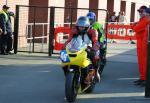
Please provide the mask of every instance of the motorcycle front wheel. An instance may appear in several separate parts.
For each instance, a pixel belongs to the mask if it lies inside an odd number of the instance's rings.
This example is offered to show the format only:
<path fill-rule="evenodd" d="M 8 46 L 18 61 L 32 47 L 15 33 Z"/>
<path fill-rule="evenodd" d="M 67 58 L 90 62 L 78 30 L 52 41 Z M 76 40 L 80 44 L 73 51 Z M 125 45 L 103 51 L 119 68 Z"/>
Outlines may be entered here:
<path fill-rule="evenodd" d="M 75 74 L 70 72 L 66 74 L 66 79 L 65 88 L 65 92 L 66 98 L 68 102 L 74 102 L 76 99 L 77 95 L 76 82 L 74 76 L 75 78 Z"/>

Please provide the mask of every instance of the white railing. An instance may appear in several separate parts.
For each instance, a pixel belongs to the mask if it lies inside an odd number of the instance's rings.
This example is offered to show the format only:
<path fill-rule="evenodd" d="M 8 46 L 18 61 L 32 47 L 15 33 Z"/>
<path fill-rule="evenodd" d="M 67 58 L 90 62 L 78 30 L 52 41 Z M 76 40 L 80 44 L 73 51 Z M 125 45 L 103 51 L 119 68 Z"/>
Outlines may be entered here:
<path fill-rule="evenodd" d="M 35 39 L 42 39 L 41 44 L 41 50 L 39 51 L 43 52 L 44 46 L 44 39 L 46 38 L 48 42 L 49 27 L 51 25 L 48 23 L 29 23 L 27 24 L 26 25 L 26 36 L 27 42 L 29 39 L 29 51 L 31 51 L 32 47 L 32 40 Z M 33 30 L 34 26 L 40 26 L 41 24 L 42 28 L 42 35 L 40 36 L 34 36 L 33 38 Z M 56 23 L 55 22 L 54 27 L 65 27 L 63 26 L 67 24 L 69 27 L 71 23 Z M 47 32 L 45 32 L 45 26 L 47 28 Z M 75 24 L 74 22 L 73 24 Z"/>

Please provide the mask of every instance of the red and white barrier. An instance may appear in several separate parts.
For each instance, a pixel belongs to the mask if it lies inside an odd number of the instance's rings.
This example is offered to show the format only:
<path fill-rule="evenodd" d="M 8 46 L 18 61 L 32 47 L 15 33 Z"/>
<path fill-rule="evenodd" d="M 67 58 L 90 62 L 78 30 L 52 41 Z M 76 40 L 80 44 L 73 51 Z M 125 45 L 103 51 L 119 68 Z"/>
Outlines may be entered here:
<path fill-rule="evenodd" d="M 107 33 L 107 37 L 110 39 L 114 39 L 129 40 L 136 40 L 135 34 L 131 28 L 131 26 L 129 25 L 115 24 L 108 24 L 107 29 L 108 29 Z"/>
<path fill-rule="evenodd" d="M 108 24 L 107 29 L 107 38 L 111 39 L 115 39 L 128 40 L 136 40 L 135 34 L 132 30 L 130 25 L 116 24 Z M 54 50 L 61 50 L 65 42 L 69 37 L 70 33 L 70 29 L 71 31 L 70 27 L 57 27 L 55 28 L 54 37 Z"/>

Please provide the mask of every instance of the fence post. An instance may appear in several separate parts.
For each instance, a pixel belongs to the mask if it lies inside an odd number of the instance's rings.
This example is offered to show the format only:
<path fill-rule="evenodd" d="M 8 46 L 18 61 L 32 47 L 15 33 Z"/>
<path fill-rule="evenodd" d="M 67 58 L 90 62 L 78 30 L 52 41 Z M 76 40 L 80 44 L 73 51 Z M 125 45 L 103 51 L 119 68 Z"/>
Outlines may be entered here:
<path fill-rule="evenodd" d="M 33 28 L 32 41 L 32 53 L 34 53 L 35 43 L 35 35 L 36 23 L 36 7 L 34 5 L 34 9 L 33 20 Z M 30 52 L 30 51 L 29 50 L 29 52 Z"/>
<path fill-rule="evenodd" d="M 108 28 L 108 18 L 109 20 L 108 14 L 109 14 L 107 10 L 106 9 L 106 14 L 105 23 L 106 21 L 105 27 L 105 31 L 106 43 L 106 52 L 107 50 L 107 40 Z"/>
<path fill-rule="evenodd" d="M 14 54 L 17 54 L 18 48 L 18 38 L 19 24 L 19 5 L 16 5 L 16 11 L 15 15 L 16 15 L 14 23 L 14 42 L 13 46 L 14 50 Z"/>
<path fill-rule="evenodd" d="M 146 98 L 150 98 L 150 26 L 148 26 L 148 50 L 147 54 L 148 52 L 147 59 L 147 66 L 146 77 L 146 81 L 145 92 L 145 96 Z"/>
<path fill-rule="evenodd" d="M 70 28 L 72 28 L 73 24 L 73 8 L 70 8 L 71 19 L 70 20 L 71 23 Z"/>
<path fill-rule="evenodd" d="M 50 26 L 49 39 L 49 45 L 48 49 L 49 47 L 48 53 L 49 51 L 49 56 L 51 56 L 53 52 L 53 47 L 54 49 L 53 45 L 54 47 L 54 22 L 55 14 L 54 16 L 55 11 L 55 7 L 50 7 Z"/>

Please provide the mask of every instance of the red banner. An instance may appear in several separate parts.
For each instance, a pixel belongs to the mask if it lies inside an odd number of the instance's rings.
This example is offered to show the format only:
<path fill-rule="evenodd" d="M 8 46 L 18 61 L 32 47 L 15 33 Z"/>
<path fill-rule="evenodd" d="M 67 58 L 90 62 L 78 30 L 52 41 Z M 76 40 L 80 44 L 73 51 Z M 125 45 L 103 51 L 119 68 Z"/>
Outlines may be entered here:
<path fill-rule="evenodd" d="M 68 27 L 57 27 L 56 29 L 55 27 L 54 38 L 54 50 L 61 50 L 65 42 L 68 38 L 70 33 L 70 28 Z"/>
<path fill-rule="evenodd" d="M 107 38 L 111 39 L 115 39 L 128 40 L 136 40 L 135 34 L 132 30 L 130 26 L 130 25 L 113 24 L 108 24 L 107 28 L 108 28 L 107 34 Z M 70 33 L 70 29 L 71 31 L 70 27 L 57 27 L 55 28 L 54 37 L 54 50 L 61 50 L 65 42 L 69 37 Z"/>
<path fill-rule="evenodd" d="M 107 29 L 108 27 L 107 36 L 109 39 L 114 39 L 129 40 L 136 40 L 135 34 L 131 28 L 130 25 L 126 25 L 116 24 L 108 24 Z"/>

